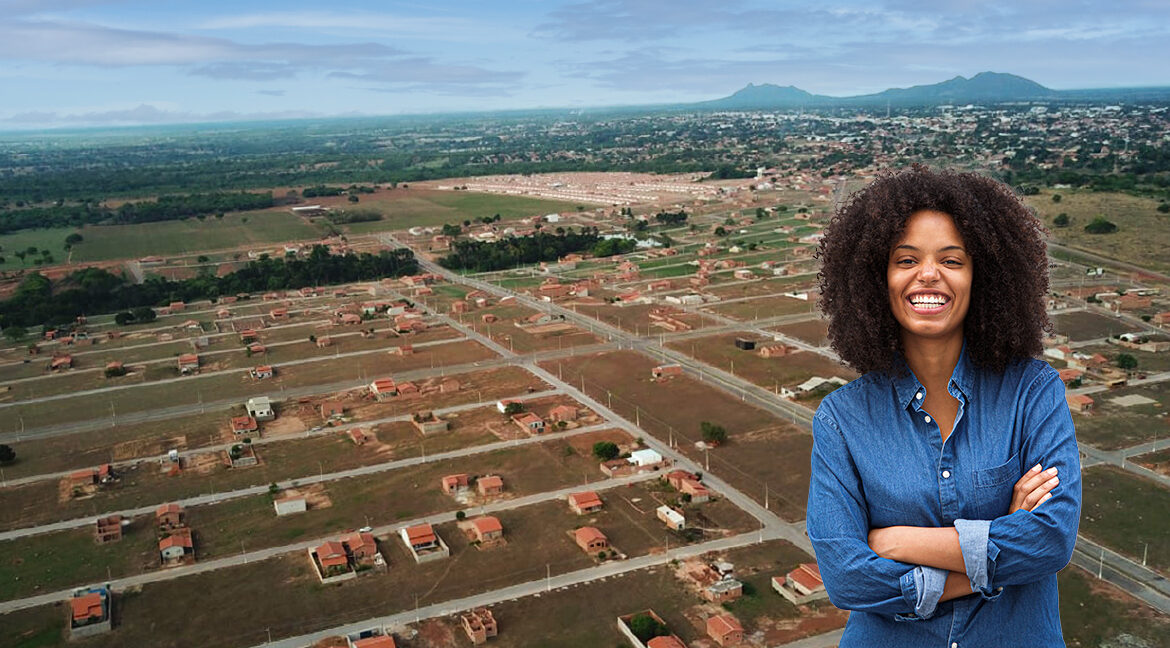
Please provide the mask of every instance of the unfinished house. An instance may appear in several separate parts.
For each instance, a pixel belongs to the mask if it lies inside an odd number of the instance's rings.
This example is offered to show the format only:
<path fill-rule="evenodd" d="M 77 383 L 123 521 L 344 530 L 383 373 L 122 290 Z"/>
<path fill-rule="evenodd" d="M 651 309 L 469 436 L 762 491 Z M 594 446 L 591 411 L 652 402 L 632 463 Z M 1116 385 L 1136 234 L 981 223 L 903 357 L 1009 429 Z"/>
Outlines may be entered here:
<path fill-rule="evenodd" d="M 498 630 L 496 622 L 490 610 L 483 608 L 477 608 L 460 615 L 460 621 L 462 626 L 467 633 L 473 645 L 484 644 L 488 638 L 497 636 Z"/>

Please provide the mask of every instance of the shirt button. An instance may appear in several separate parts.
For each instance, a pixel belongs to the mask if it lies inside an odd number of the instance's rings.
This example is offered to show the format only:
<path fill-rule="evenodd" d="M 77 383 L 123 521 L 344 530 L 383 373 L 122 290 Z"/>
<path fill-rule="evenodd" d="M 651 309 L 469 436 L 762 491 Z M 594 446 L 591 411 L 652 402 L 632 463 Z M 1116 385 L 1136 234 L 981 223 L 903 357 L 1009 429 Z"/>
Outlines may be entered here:
<path fill-rule="evenodd" d="M 920 400 L 923 398 L 923 394 L 922 392 L 918 392 L 915 397 Z"/>
<path fill-rule="evenodd" d="M 941 472 L 943 479 L 948 479 L 950 476 L 950 472 L 949 470 L 945 470 Z"/>
<path fill-rule="evenodd" d="M 929 424 L 932 420 L 930 416 L 928 415 L 924 417 L 924 421 Z"/>
<path fill-rule="evenodd" d="M 958 648 L 958 644 L 957 642 L 953 642 L 951 645 L 951 648 Z"/>
<path fill-rule="evenodd" d="M 1003 589 L 1003 587 L 1001 586 L 999 587 L 997 587 L 996 590 L 997 592 L 1001 592 Z"/>

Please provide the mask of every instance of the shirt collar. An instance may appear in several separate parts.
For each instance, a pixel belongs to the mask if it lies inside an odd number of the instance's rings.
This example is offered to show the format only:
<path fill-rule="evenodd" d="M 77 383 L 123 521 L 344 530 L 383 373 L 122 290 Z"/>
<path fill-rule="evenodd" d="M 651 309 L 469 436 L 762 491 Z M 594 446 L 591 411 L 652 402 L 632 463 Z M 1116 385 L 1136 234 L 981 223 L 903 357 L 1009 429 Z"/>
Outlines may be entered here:
<path fill-rule="evenodd" d="M 895 370 L 892 378 L 899 405 L 903 408 L 909 407 L 914 401 L 917 394 L 924 391 L 923 386 L 906 363 L 904 357 L 899 353 L 896 363 Z M 964 339 L 959 359 L 948 383 L 955 385 L 965 398 L 969 399 L 974 377 L 974 370 L 967 352 L 967 341 Z"/>

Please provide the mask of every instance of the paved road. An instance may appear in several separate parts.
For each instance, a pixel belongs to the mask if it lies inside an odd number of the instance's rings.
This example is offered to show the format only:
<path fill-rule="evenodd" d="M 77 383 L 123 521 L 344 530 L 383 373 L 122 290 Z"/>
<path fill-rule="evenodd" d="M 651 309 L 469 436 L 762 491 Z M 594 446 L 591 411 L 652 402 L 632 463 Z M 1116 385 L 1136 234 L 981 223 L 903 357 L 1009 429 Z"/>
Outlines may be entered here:
<path fill-rule="evenodd" d="M 394 416 L 367 420 L 355 421 L 350 424 L 339 426 L 327 426 L 321 425 L 296 434 L 257 437 L 252 439 L 252 446 L 259 446 L 272 443 L 305 439 L 313 437 L 346 433 L 352 429 L 365 428 L 388 423 L 410 421 L 413 414 L 403 414 Z M 4 481 L 2 487 L 13 487 L 40 481 L 60 479 L 68 476 L 73 470 L 40 474 Z M 188 448 L 179 452 L 179 456 L 184 458 L 216 451 L 226 451 L 240 442 L 234 441 L 227 443 Z M 483 402 L 478 401 L 459 405 L 432 410 L 436 417 L 486 407 Z M 115 468 L 131 466 L 143 463 L 161 462 L 169 458 L 168 454 L 140 457 L 110 463 Z M 505 397 L 509 400 L 523 401 L 536 399 L 563 393 L 560 389 L 555 388 L 548 390 Z"/>
<path fill-rule="evenodd" d="M 1101 577 L 1165 614 L 1170 614 L 1170 582 L 1163 576 L 1130 559 L 1089 540 L 1083 536 L 1078 536 L 1072 559 L 1073 563 Z"/>
<path fill-rule="evenodd" d="M 330 535 L 292 544 L 255 550 L 189 565 L 157 570 L 143 574 L 103 581 L 116 590 L 188 576 L 213 570 L 237 566 L 315 547 L 329 540 L 335 540 L 341 532 Z M 575 485 L 566 488 L 510 499 L 497 501 L 474 508 L 474 513 L 481 515 L 501 512 L 563 498 L 586 487 Z M 456 512 L 452 510 L 374 528 L 372 532 L 383 542 L 398 542 L 397 533 L 399 529 L 423 523 L 438 524 L 455 520 Z M 54 603 L 70 598 L 73 590 L 84 586 L 78 585 L 64 590 L 21 599 L 0 602 L 0 614 L 27 608 Z M 602 491 L 659 477 L 657 473 L 641 473 L 634 475 L 588 483 L 587 488 L 596 491 Z"/>
<path fill-rule="evenodd" d="M 446 452 L 395 460 L 342 471 L 307 476 L 276 482 L 281 489 L 391 471 L 406 467 L 478 454 L 500 449 L 545 442 L 554 439 L 564 438 L 613 427 L 610 422 L 536 436 L 463 448 Z M 152 514 L 163 501 L 150 506 L 111 511 L 37 526 L 0 532 L 1 541 L 87 526 L 93 523 L 95 518 L 119 514 L 125 517 Z M 216 503 L 247 496 L 268 493 L 269 484 L 261 484 L 231 491 L 207 494 L 174 501 L 185 507 Z"/>
<path fill-rule="evenodd" d="M 424 619 L 446 616 L 469 609 L 488 606 L 510 600 L 536 595 L 667 563 L 673 560 L 681 560 L 712 551 L 724 551 L 776 538 L 765 531 L 749 533 L 699 544 L 672 549 L 666 552 L 638 557 L 623 561 L 610 561 L 597 566 L 494 590 L 475 595 L 434 604 L 412 610 L 366 620 L 299 636 L 282 639 L 260 645 L 255 648 L 306 648 L 327 637 L 355 633 L 374 628 L 396 628 Z"/>

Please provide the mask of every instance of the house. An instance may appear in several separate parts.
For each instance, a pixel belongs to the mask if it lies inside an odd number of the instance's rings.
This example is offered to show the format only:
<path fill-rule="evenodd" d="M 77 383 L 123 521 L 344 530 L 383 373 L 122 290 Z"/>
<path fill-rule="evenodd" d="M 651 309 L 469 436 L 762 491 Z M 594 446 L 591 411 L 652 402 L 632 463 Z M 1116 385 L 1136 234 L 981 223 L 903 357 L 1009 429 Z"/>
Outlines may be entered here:
<path fill-rule="evenodd" d="M 754 350 L 756 346 L 756 341 L 748 338 L 737 337 L 734 343 L 736 347 L 742 350 Z"/>
<path fill-rule="evenodd" d="M 569 494 L 568 499 L 570 509 L 579 515 L 591 514 L 600 511 L 603 506 L 602 501 L 594 491 L 583 491 Z"/>
<path fill-rule="evenodd" d="M 287 308 L 272 308 L 269 313 L 270 317 L 280 320 L 287 319 L 289 315 L 289 312 Z"/>
<path fill-rule="evenodd" d="M 680 638 L 674 635 L 652 637 L 646 644 L 646 648 L 687 648 Z"/>
<path fill-rule="evenodd" d="M 361 316 L 355 313 L 342 313 L 336 321 L 337 324 L 342 325 L 352 325 L 361 324 L 362 320 Z"/>
<path fill-rule="evenodd" d="M 474 646 L 487 642 L 488 638 L 498 636 L 498 626 L 490 610 L 483 608 L 477 608 L 460 615 L 460 622 Z"/>
<path fill-rule="evenodd" d="M 496 516 L 482 516 L 472 520 L 472 524 L 475 540 L 483 544 L 492 543 L 502 540 L 503 534 L 503 530 L 502 525 Z"/>
<path fill-rule="evenodd" d="M 447 557 L 449 556 L 449 549 L 433 529 L 432 525 L 424 523 L 419 525 L 401 528 L 399 532 L 407 548 L 414 557 L 417 563 L 423 563 Z"/>
<path fill-rule="evenodd" d="M 574 539 L 578 546 L 584 551 L 589 554 L 596 554 L 601 551 L 609 549 L 608 539 L 599 529 L 589 526 L 578 528 L 574 533 Z"/>
<path fill-rule="evenodd" d="M 232 432 L 237 435 L 254 433 L 258 432 L 259 428 L 256 419 L 250 416 L 239 416 L 230 418 Z"/>
<path fill-rule="evenodd" d="M 261 365 L 263 366 L 258 366 L 252 369 L 250 373 L 253 378 L 258 379 L 272 378 L 274 375 L 274 368 L 270 365 Z"/>
<path fill-rule="evenodd" d="M 345 408 L 343 404 L 339 401 L 330 400 L 322 402 L 320 406 L 321 415 L 324 419 L 329 420 L 335 419 L 343 417 Z"/>
<path fill-rule="evenodd" d="M 347 637 L 348 648 L 396 648 L 395 640 L 392 636 L 384 635 L 376 635 L 354 640 Z"/>
<path fill-rule="evenodd" d="M 664 462 L 664 458 L 657 451 L 648 448 L 631 452 L 627 462 L 639 468 L 650 468 L 659 466 Z"/>
<path fill-rule="evenodd" d="M 696 504 L 708 502 L 711 495 L 710 490 L 698 481 L 689 479 L 680 482 L 679 491 L 685 495 L 690 496 L 690 502 Z"/>
<path fill-rule="evenodd" d="M 719 604 L 736 600 L 743 596 L 743 583 L 733 578 L 723 578 L 703 588 L 701 592 L 702 597 L 709 602 Z"/>
<path fill-rule="evenodd" d="M 99 518 L 95 521 L 94 538 L 96 543 L 101 544 L 118 541 L 122 539 L 122 516 L 116 514 L 107 517 Z"/>
<path fill-rule="evenodd" d="M 673 530 L 683 530 L 686 526 L 685 518 L 682 513 L 667 505 L 663 505 L 656 509 L 656 517 L 661 521 L 669 528 Z"/>
<path fill-rule="evenodd" d="M 347 534 L 340 539 L 347 549 L 351 558 L 355 564 L 364 565 L 373 563 L 378 552 L 377 547 L 376 540 L 372 534 L 368 532 L 358 532 Z"/>
<path fill-rule="evenodd" d="M 531 412 L 524 412 L 522 413 L 513 415 L 511 418 L 513 422 L 526 432 L 537 434 L 544 432 L 545 428 L 545 421 L 539 416 Z"/>
<path fill-rule="evenodd" d="M 743 639 L 743 628 L 736 618 L 729 614 L 720 614 L 707 619 L 706 627 L 708 636 L 721 646 L 731 646 L 740 644 Z"/>
<path fill-rule="evenodd" d="M 1083 394 L 1066 394 L 1066 400 L 1071 412 L 1079 414 L 1090 414 L 1094 406 L 1094 401 L 1090 396 Z"/>
<path fill-rule="evenodd" d="M 307 501 L 304 496 L 296 495 L 288 495 L 273 500 L 276 516 L 283 516 L 307 511 Z"/>
<path fill-rule="evenodd" d="M 391 347 L 388 353 L 401 356 L 413 355 L 414 349 L 412 344 L 402 344 L 402 345 Z"/>
<path fill-rule="evenodd" d="M 183 374 L 188 374 L 197 371 L 199 367 L 199 359 L 197 354 L 181 354 L 178 358 L 178 369 Z"/>
<path fill-rule="evenodd" d="M 257 344 L 252 344 L 247 347 L 248 353 L 251 355 L 261 355 L 266 353 L 266 348 L 264 345 L 256 343 Z"/>
<path fill-rule="evenodd" d="M 159 506 L 156 510 L 156 525 L 160 533 L 165 533 L 185 526 L 185 512 L 179 504 L 174 503 L 170 503 Z"/>
<path fill-rule="evenodd" d="M 112 627 L 111 603 L 110 594 L 107 588 L 99 586 L 75 590 L 70 600 L 69 613 L 69 622 L 70 638 L 88 637 L 110 631 Z"/>
<path fill-rule="evenodd" d="M 71 355 L 66 354 L 66 355 L 57 356 L 53 357 L 50 363 L 50 369 L 55 371 L 72 368 L 73 363 L 73 359 Z"/>
<path fill-rule="evenodd" d="M 1156 325 L 1164 327 L 1170 325 L 1170 311 L 1154 314 L 1151 321 Z"/>
<path fill-rule="evenodd" d="M 683 375 L 683 369 L 680 365 L 672 364 L 670 365 L 665 365 L 657 366 L 652 369 L 652 378 L 659 381 L 668 379 L 677 376 Z"/>
<path fill-rule="evenodd" d="M 453 314 L 461 314 L 466 313 L 470 310 L 470 306 L 468 302 L 463 300 L 457 300 L 452 303 L 449 311 Z"/>
<path fill-rule="evenodd" d="M 345 547 L 340 541 L 328 541 L 317 547 L 312 553 L 316 555 L 316 561 L 319 565 L 322 578 L 344 574 L 349 571 L 349 561 Z"/>
<path fill-rule="evenodd" d="M 773 589 L 783 596 L 795 605 L 801 605 L 810 601 L 828 598 L 819 570 L 817 563 L 803 563 L 783 577 L 776 576 L 771 579 Z"/>
<path fill-rule="evenodd" d="M 757 352 L 761 357 L 766 358 L 784 357 L 794 352 L 800 350 L 795 347 L 791 347 L 786 344 L 768 344 L 759 346 Z"/>
<path fill-rule="evenodd" d="M 444 493 L 451 495 L 460 492 L 468 490 L 470 483 L 469 475 L 464 473 L 445 476 L 441 480 L 441 487 Z"/>
<path fill-rule="evenodd" d="M 172 313 L 181 312 L 185 310 L 185 303 L 181 301 L 174 301 L 169 304 L 167 308 Z"/>
<path fill-rule="evenodd" d="M 554 406 L 549 412 L 549 418 L 556 422 L 567 421 L 575 421 L 578 416 L 578 408 L 565 404 Z"/>
<path fill-rule="evenodd" d="M 325 348 L 330 346 L 334 343 L 330 336 L 321 336 L 316 338 L 316 343 L 317 348 Z"/>
<path fill-rule="evenodd" d="M 486 475 L 477 479 L 476 484 L 478 493 L 482 496 L 492 496 L 502 494 L 504 487 L 502 478 L 496 475 Z"/>
<path fill-rule="evenodd" d="M 1072 383 L 1083 379 L 1084 375 L 1084 370 L 1068 368 L 1064 369 L 1058 370 L 1059 377 L 1066 386 Z"/>
<path fill-rule="evenodd" d="M 249 415 L 259 421 L 269 421 L 275 419 L 276 417 L 270 398 L 265 396 L 249 398 L 245 404 L 245 408 Z"/>
<path fill-rule="evenodd" d="M 436 416 L 431 410 L 418 411 L 412 415 L 412 422 L 423 436 L 443 432 L 449 429 L 449 422 Z"/>
<path fill-rule="evenodd" d="M 189 563 L 194 562 L 194 553 L 191 529 L 184 527 L 173 530 L 170 535 L 164 537 L 157 543 L 162 563 L 164 566 L 182 563 Z"/>
<path fill-rule="evenodd" d="M 398 391 L 394 380 L 389 378 L 375 380 L 369 384 L 370 393 L 379 401 L 382 401 L 389 397 L 397 395 Z"/>

